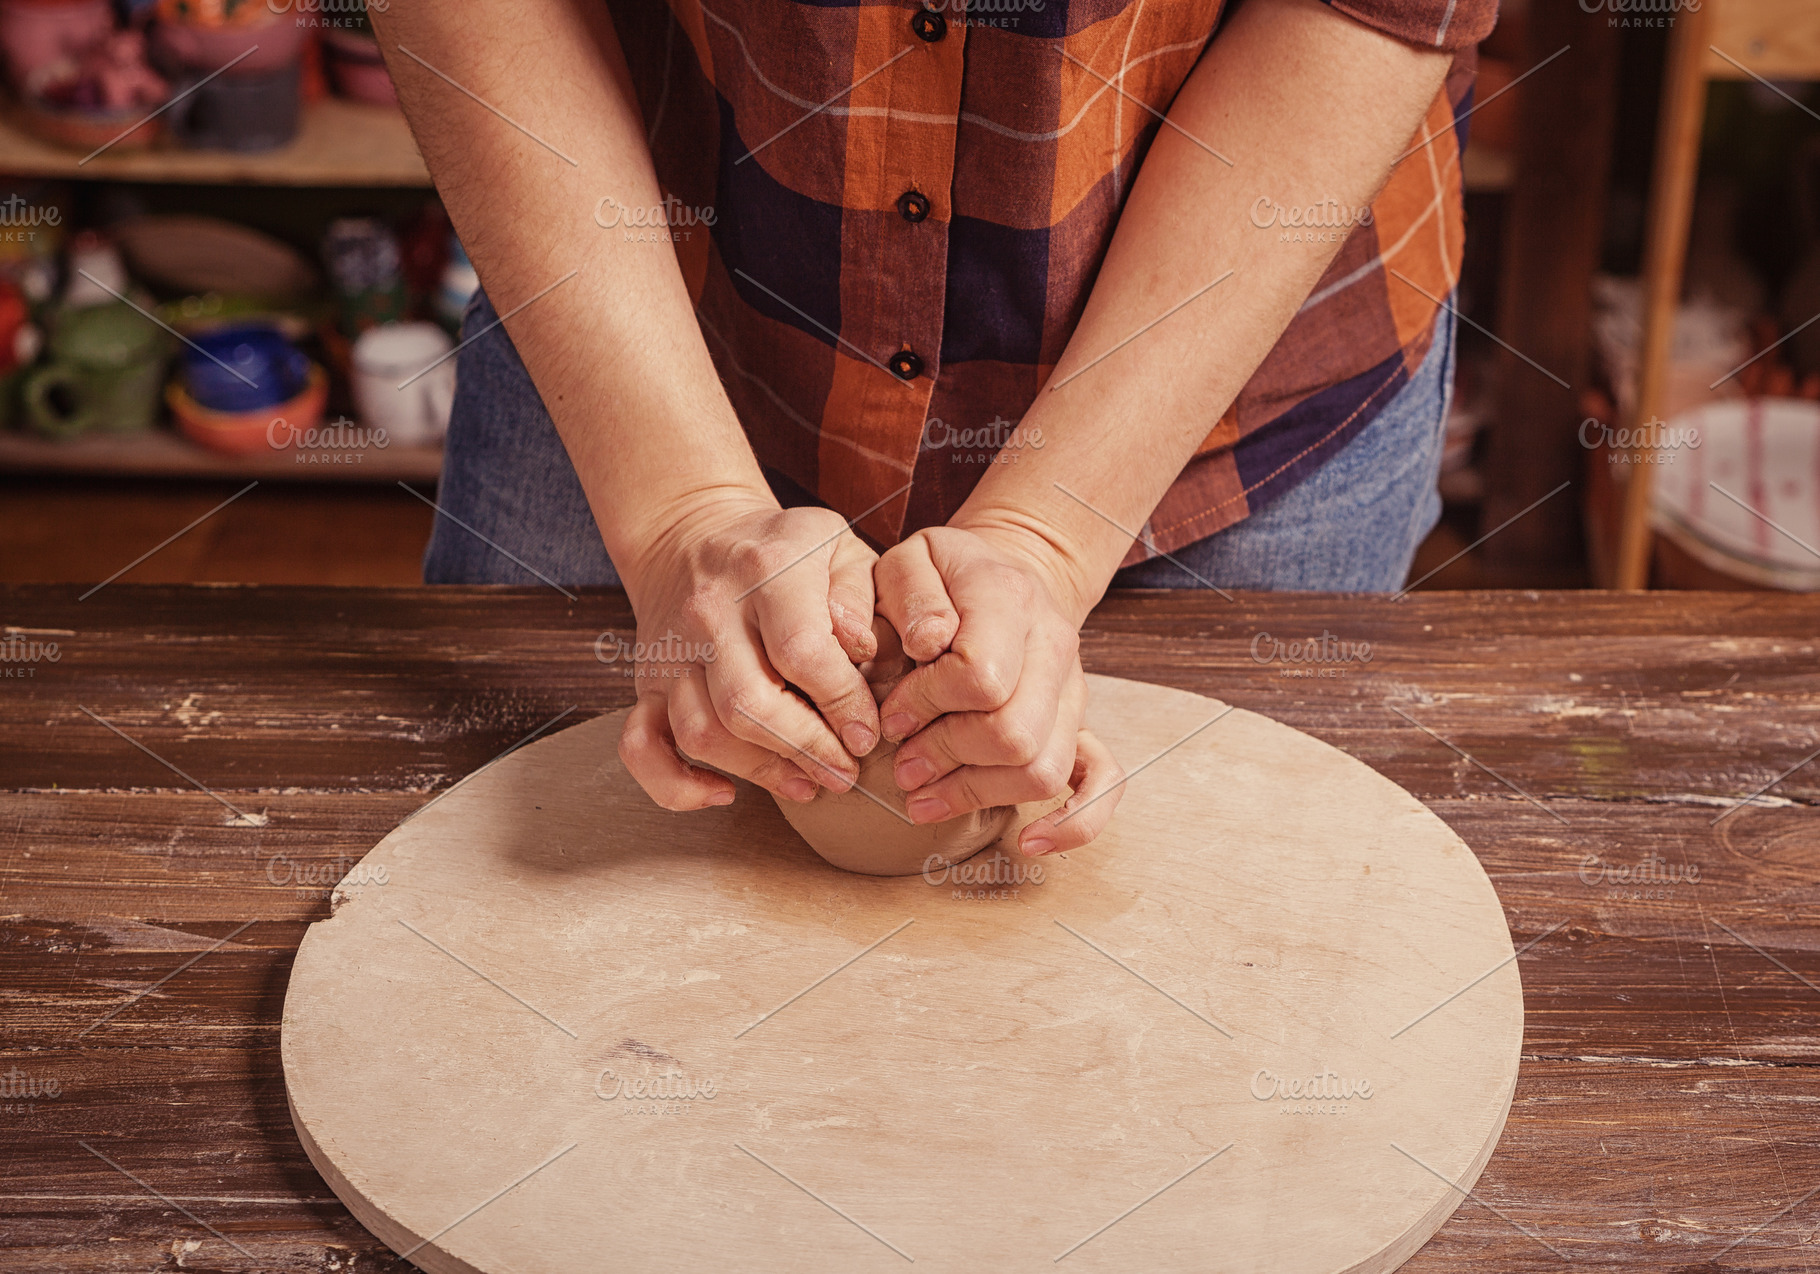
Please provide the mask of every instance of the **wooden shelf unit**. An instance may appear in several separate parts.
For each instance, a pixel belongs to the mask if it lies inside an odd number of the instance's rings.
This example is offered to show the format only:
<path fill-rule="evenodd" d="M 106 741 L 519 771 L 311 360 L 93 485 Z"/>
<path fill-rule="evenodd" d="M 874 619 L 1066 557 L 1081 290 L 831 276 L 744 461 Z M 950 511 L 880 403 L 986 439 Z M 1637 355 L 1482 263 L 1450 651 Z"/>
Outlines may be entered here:
<path fill-rule="evenodd" d="M 143 151 L 107 151 L 84 162 L 86 156 L 45 143 L 26 133 L 10 115 L 0 119 L 0 174 L 22 177 L 218 185 L 325 186 L 430 188 L 431 181 L 401 111 L 330 97 L 304 106 L 299 136 L 284 149 L 255 153 L 181 149 L 164 145 Z"/>
<path fill-rule="evenodd" d="M 233 186 L 302 187 L 431 188 L 430 178 L 399 110 L 331 97 L 305 105 L 298 138 L 280 150 L 248 154 L 161 146 L 143 151 L 107 151 L 85 162 L 83 155 L 44 143 L 22 130 L 11 115 L 0 112 L 0 174 L 13 177 Z M 440 447 L 397 447 L 344 454 L 339 461 L 300 462 L 298 451 L 266 452 L 237 458 L 208 450 L 165 428 L 127 435 L 91 435 L 69 441 L 52 441 L 15 428 L 0 430 L 0 476 L 25 474 L 186 479 L 249 479 L 330 482 L 434 482 L 440 472 Z"/>
<path fill-rule="evenodd" d="M 90 434 L 64 442 L 14 430 L 0 431 L 0 475 L 40 474 L 46 475 L 188 479 L 247 479 L 354 483 L 410 481 L 434 484 L 441 470 L 442 448 L 397 446 L 330 453 L 270 450 L 239 457 L 211 451 L 163 427 L 132 434 Z"/>
<path fill-rule="evenodd" d="M 1813 0 L 1707 0 L 1702 7 L 1675 15 L 1663 85 L 1643 260 L 1644 328 L 1632 411 L 1621 424 L 1634 430 L 1657 417 L 1663 404 L 1697 182 L 1707 86 L 1713 79 L 1820 80 L 1820 5 Z M 1647 589 L 1655 537 L 1650 522 L 1655 467 L 1639 448 L 1633 449 L 1614 528 L 1596 527 L 1595 567 L 1602 586 L 1628 590 Z"/>

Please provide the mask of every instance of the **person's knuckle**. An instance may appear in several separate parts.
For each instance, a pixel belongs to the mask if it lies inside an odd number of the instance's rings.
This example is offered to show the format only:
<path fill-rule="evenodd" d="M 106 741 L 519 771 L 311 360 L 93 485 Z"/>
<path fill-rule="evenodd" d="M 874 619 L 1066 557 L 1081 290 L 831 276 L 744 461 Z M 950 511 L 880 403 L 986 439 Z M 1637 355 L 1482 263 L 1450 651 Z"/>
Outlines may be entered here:
<path fill-rule="evenodd" d="M 817 506 L 800 506 L 795 519 L 800 533 L 811 542 L 818 544 L 832 537 L 838 536 L 847 529 L 848 523 L 837 511 Z"/>
<path fill-rule="evenodd" d="M 831 634 L 807 629 L 798 629 L 782 635 L 772 652 L 773 662 L 780 672 L 793 681 L 802 682 L 821 672 L 828 659 Z"/>
<path fill-rule="evenodd" d="M 719 600 L 709 593 L 697 591 L 685 598 L 678 608 L 677 620 L 689 632 L 703 632 L 712 628 L 715 615 L 719 612 Z"/>
<path fill-rule="evenodd" d="M 855 569 L 869 570 L 879 562 L 881 556 L 863 541 L 854 536 L 850 536 L 842 541 L 843 556 L 850 557 Z"/>
<path fill-rule="evenodd" d="M 999 763 L 1011 765 L 1027 765 L 1038 759 L 1042 742 L 1033 728 L 1016 714 L 1009 712 L 998 712 L 984 718 L 989 743 L 995 755 L 1003 760 Z"/>
<path fill-rule="evenodd" d="M 975 652 L 963 657 L 964 666 L 962 680 L 963 691 L 977 708 L 996 711 L 1008 702 L 1015 687 L 1008 670 L 997 656 L 983 652 Z"/>
<path fill-rule="evenodd" d="M 760 580 L 768 579 L 781 564 L 782 555 L 774 541 L 768 539 L 746 538 L 735 542 L 728 548 L 728 560 L 735 573 L 744 578 Z"/>

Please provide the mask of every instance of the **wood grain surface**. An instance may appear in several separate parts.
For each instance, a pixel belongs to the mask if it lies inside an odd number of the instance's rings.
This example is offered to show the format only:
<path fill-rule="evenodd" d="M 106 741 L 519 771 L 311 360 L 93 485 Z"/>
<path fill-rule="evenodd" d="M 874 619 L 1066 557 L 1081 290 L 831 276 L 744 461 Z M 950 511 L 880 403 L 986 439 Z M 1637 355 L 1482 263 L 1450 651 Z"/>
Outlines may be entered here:
<path fill-rule="evenodd" d="M 1474 1193 L 1404 1270 L 1553 1271 L 1563 1262 L 1511 1223 L 1533 1230 L 1587 1271 L 1811 1270 L 1820 1227 L 1820 818 L 1820 763 L 1793 770 L 1749 807 L 1732 809 L 1820 748 L 1820 601 L 1762 594 L 1490 594 L 1372 599 L 1136 594 L 1110 598 L 1091 619 L 1082 642 L 1088 670 L 1182 687 L 1270 715 L 1356 755 L 1422 799 L 1475 849 L 1500 894 L 1520 957 L 1527 1011 L 1523 1066 L 1504 1138 Z M 80 603 L 72 587 L 0 589 L 0 635 L 60 645 L 56 661 L 1 664 L 0 751 L 0 1091 L 40 1094 L 0 1099 L 0 1270 L 404 1270 L 354 1221 L 315 1175 L 290 1129 L 278 1059 L 278 1020 L 291 960 L 309 922 L 328 914 L 329 884 L 408 813 L 556 717 L 552 730 L 631 703 L 631 682 L 594 656 L 600 632 L 631 633 L 622 596 L 502 589 L 356 591 L 109 586 Z M 1323 633 L 1371 645 L 1371 659 L 1334 665 L 1258 662 L 1253 653 Z M 86 706 L 239 809 L 236 814 L 82 712 Z"/>

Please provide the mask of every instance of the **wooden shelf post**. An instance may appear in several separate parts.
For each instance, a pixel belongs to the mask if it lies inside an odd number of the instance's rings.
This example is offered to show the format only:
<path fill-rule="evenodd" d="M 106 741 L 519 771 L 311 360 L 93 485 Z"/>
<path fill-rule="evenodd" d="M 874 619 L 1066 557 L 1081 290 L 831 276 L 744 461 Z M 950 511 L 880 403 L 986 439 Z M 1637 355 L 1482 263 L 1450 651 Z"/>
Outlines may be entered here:
<path fill-rule="evenodd" d="M 1643 266 L 1643 333 L 1632 409 L 1622 421 L 1633 437 L 1662 410 L 1696 183 L 1706 92 L 1705 62 L 1711 9 L 1723 0 L 1710 0 L 1697 9 L 1677 13 L 1670 39 L 1652 177 Z M 1617 551 L 1608 584 L 1621 590 L 1647 588 L 1652 542 L 1650 514 L 1654 469 L 1648 447 L 1632 447 L 1623 494 Z"/>

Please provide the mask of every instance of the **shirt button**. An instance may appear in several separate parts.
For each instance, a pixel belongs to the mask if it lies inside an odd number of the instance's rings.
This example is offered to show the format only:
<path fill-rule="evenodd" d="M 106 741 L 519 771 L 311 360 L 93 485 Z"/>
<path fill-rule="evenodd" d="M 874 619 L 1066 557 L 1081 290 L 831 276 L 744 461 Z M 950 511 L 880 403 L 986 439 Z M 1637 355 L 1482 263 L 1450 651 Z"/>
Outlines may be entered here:
<path fill-rule="evenodd" d="M 923 360 L 912 350 L 901 350 L 888 360 L 888 365 L 891 372 L 902 380 L 909 381 L 920 375 L 924 367 Z"/>
<path fill-rule="evenodd" d="M 912 31 L 923 41 L 933 43 L 942 40 L 946 33 L 946 23 L 942 15 L 929 9 L 924 8 L 918 10 L 911 18 Z"/>
<path fill-rule="evenodd" d="M 902 194 L 897 201 L 897 208 L 904 219 L 912 224 L 922 222 L 929 214 L 931 207 L 929 198 L 913 189 Z"/>

